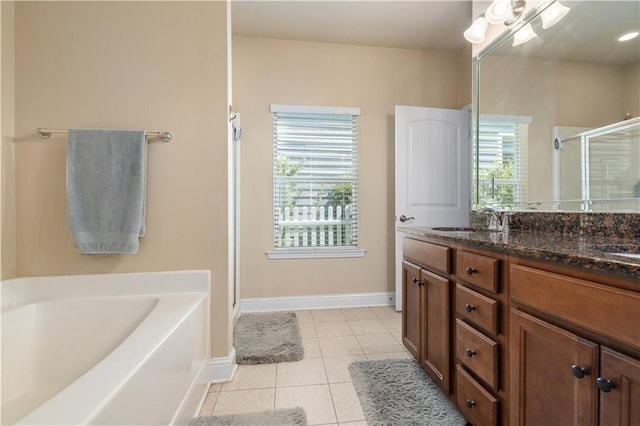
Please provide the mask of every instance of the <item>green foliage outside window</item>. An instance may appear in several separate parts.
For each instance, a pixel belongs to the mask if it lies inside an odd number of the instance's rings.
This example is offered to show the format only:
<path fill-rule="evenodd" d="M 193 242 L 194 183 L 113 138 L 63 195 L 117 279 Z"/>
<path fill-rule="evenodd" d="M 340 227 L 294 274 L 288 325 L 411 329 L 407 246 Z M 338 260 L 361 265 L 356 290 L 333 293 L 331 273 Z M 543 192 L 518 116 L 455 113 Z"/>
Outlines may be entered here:
<path fill-rule="evenodd" d="M 302 194 L 303 190 L 297 187 L 297 182 L 286 182 L 281 188 L 281 199 L 283 207 L 288 207 L 292 209 L 296 206 L 296 199 Z M 279 154 L 276 163 L 275 168 L 277 176 L 293 177 L 304 167 L 304 163 L 296 164 L 289 164 L 287 156 L 283 154 Z"/>
<path fill-rule="evenodd" d="M 495 167 L 483 170 L 479 175 L 480 187 L 481 188 L 479 204 L 483 205 L 499 203 L 503 206 L 514 205 L 516 201 L 514 161 L 514 158 L 508 158 L 503 161 L 498 159 L 495 163 Z"/>
<path fill-rule="evenodd" d="M 353 186 L 352 182 L 342 182 L 333 186 L 327 193 L 325 206 L 331 206 L 335 208 L 339 206 L 344 207 L 352 203 L 353 190 Z"/>

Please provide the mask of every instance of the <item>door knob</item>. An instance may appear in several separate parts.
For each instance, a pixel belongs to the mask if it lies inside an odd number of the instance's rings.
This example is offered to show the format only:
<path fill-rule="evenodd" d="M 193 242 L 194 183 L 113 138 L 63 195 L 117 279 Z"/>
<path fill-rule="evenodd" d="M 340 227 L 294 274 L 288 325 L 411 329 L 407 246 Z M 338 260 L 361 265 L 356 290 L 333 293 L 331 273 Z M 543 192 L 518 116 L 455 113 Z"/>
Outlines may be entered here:
<path fill-rule="evenodd" d="M 409 220 L 413 220 L 416 218 L 411 216 L 410 217 L 404 216 L 406 215 L 401 215 L 399 218 L 400 222 L 404 223 L 405 222 Z"/>

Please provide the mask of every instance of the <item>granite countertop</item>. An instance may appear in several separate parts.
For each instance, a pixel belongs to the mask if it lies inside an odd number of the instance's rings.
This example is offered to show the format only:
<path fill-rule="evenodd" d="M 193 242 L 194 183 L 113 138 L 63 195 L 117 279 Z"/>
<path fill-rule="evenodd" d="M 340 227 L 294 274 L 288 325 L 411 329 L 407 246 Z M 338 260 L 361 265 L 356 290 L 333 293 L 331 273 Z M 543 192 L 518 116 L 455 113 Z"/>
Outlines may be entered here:
<path fill-rule="evenodd" d="M 640 281 L 640 238 L 615 238 L 599 236 L 578 235 L 520 230 L 512 230 L 507 233 L 482 230 L 473 232 L 457 231 L 440 231 L 436 229 L 425 227 L 398 227 L 398 230 L 406 234 L 411 234 L 484 249 L 504 254 L 514 255 L 543 260 L 559 262 L 567 265 L 611 273 Z M 622 256 L 618 253 L 634 254 L 638 257 Z"/>

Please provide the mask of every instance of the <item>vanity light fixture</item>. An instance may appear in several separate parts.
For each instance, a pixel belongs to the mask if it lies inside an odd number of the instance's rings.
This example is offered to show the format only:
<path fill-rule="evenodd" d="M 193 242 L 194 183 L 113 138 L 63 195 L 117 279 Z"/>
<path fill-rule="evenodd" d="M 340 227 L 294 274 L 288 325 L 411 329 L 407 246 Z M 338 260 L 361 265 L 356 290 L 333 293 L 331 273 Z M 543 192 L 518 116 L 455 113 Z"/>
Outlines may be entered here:
<path fill-rule="evenodd" d="M 511 0 L 494 0 L 492 4 L 486 9 L 485 16 L 487 21 L 492 24 L 497 24 L 504 23 L 511 14 Z"/>
<path fill-rule="evenodd" d="M 514 47 L 527 42 L 538 36 L 534 31 L 530 23 L 528 23 L 516 32 L 515 32 L 512 46 Z"/>
<path fill-rule="evenodd" d="M 501 24 L 510 25 L 518 19 L 524 11 L 526 3 L 524 0 L 494 0 L 488 8 L 485 13 L 479 16 L 464 33 L 465 39 L 474 44 L 481 43 L 484 41 L 486 31 L 489 23 L 494 24 Z"/>
<path fill-rule="evenodd" d="M 623 42 L 628 41 L 634 39 L 640 35 L 640 32 L 636 30 L 632 31 L 630 31 L 622 34 L 615 39 L 619 42 Z"/>
<path fill-rule="evenodd" d="M 562 5 L 558 0 L 550 6 L 541 13 L 542 26 L 544 30 L 554 25 L 562 19 L 570 10 L 570 8 Z"/>
<path fill-rule="evenodd" d="M 482 43 L 484 40 L 486 31 L 488 26 L 488 22 L 484 16 L 485 15 L 480 15 L 464 33 L 465 39 L 472 43 Z"/>

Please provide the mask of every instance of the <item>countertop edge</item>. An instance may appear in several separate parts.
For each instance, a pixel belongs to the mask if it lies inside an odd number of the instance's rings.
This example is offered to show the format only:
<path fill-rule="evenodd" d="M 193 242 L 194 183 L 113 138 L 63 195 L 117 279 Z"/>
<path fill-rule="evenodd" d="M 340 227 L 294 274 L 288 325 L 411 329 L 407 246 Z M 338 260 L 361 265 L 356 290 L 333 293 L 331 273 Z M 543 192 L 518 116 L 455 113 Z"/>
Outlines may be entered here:
<path fill-rule="evenodd" d="M 640 280 L 640 261 L 629 260 L 595 250 L 588 251 L 584 247 L 595 247 L 599 244 L 590 244 L 588 237 L 577 238 L 571 235 L 561 234 L 552 234 L 553 238 L 564 242 L 555 248 L 543 247 L 545 244 L 535 244 L 535 240 L 548 242 L 551 234 L 528 231 L 511 231 L 507 233 L 497 232 L 458 232 L 440 231 L 425 227 L 398 227 L 397 230 L 407 235 L 413 235 L 492 251 L 499 254 L 517 256 L 537 260 L 557 262 L 567 266 L 582 268 L 593 271 L 610 273 L 616 276 Z M 518 239 L 529 240 L 529 244 L 513 241 Z M 637 240 L 632 239 L 626 244 L 640 244 Z M 566 248 L 575 243 L 575 249 L 571 250 Z"/>

